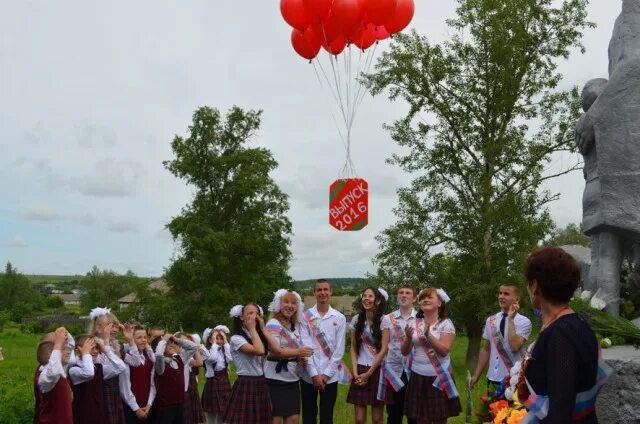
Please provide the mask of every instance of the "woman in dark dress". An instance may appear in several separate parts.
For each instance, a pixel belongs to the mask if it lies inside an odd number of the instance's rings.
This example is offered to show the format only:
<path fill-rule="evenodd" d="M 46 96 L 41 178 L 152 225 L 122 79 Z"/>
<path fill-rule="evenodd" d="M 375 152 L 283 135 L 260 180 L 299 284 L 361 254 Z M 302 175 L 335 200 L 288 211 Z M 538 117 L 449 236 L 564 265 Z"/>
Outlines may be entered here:
<path fill-rule="evenodd" d="M 562 249 L 548 247 L 534 250 L 526 260 L 525 273 L 532 305 L 542 313 L 542 327 L 536 342 L 530 347 L 524 363 L 518 386 L 519 400 L 544 424 L 577 422 L 586 424 L 597 423 L 595 404 L 596 396 L 606 377 L 604 369 L 599 366 L 599 345 L 594 333 L 586 321 L 569 307 L 569 301 L 578 286 L 580 278 L 580 269 L 574 259 Z"/>

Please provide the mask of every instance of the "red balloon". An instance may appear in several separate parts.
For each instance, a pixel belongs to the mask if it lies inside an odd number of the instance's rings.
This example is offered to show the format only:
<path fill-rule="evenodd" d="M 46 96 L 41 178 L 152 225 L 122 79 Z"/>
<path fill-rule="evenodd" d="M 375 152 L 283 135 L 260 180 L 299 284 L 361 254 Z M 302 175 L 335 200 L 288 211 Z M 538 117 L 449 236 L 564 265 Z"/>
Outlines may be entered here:
<path fill-rule="evenodd" d="M 319 22 L 324 19 L 328 16 L 333 2 L 333 0 L 302 0 L 305 8 L 308 14 L 312 19 L 312 21 Z"/>
<path fill-rule="evenodd" d="M 336 39 L 329 43 L 324 43 L 323 47 L 327 52 L 333 55 L 337 55 L 341 53 L 345 48 L 347 43 L 347 40 L 342 36 L 338 36 Z"/>
<path fill-rule="evenodd" d="M 335 19 L 335 22 L 338 28 L 343 34 L 348 35 L 362 22 L 363 12 L 361 5 L 361 0 L 334 0 L 330 15 L 332 19 Z"/>
<path fill-rule="evenodd" d="M 303 0 L 281 0 L 280 6 L 281 13 L 285 21 L 291 26 L 302 31 L 306 29 L 310 25 L 311 21 L 303 4 Z"/>
<path fill-rule="evenodd" d="M 325 19 L 320 23 L 312 24 L 310 28 L 311 28 L 319 40 L 323 43 L 329 43 L 333 41 L 341 35 L 333 19 L 329 18 Z"/>
<path fill-rule="evenodd" d="M 367 24 L 367 26 L 359 31 L 352 40 L 353 44 L 362 50 L 365 50 L 375 43 L 377 39 L 376 38 L 375 27 L 371 24 Z"/>
<path fill-rule="evenodd" d="M 396 10 L 391 18 L 383 24 L 387 31 L 392 35 L 398 33 L 408 26 L 414 16 L 415 8 L 414 0 L 397 0 Z"/>
<path fill-rule="evenodd" d="M 377 40 L 384 40 L 390 37 L 390 33 L 386 30 L 385 26 L 376 26 L 374 30 L 375 35 Z"/>
<path fill-rule="evenodd" d="M 310 29 L 303 31 L 293 28 L 291 36 L 291 42 L 294 49 L 301 57 L 310 60 L 314 59 L 317 55 L 321 47 L 320 41 Z"/>
<path fill-rule="evenodd" d="M 368 21 L 376 25 L 383 25 L 393 16 L 397 6 L 397 0 L 365 0 L 363 6 L 365 14 L 366 13 Z"/>

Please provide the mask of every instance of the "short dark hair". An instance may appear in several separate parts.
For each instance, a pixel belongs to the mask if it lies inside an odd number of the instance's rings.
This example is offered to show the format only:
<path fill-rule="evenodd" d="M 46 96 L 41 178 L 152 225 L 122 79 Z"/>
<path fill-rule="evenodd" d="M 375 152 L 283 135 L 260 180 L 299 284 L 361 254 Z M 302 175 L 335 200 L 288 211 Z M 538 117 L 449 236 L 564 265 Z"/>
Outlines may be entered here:
<path fill-rule="evenodd" d="M 86 342 L 88 340 L 91 338 L 93 338 L 93 335 L 87 334 L 83 334 L 76 337 L 75 338 L 75 344 L 76 348 L 81 348 Z"/>
<path fill-rule="evenodd" d="M 521 291 L 519 286 L 513 283 L 503 283 L 505 284 L 501 284 L 500 287 L 507 287 L 512 288 L 516 296 L 520 297 L 521 295 Z"/>
<path fill-rule="evenodd" d="M 563 249 L 555 247 L 544 247 L 537 249 L 530 253 L 526 260 L 525 267 L 525 277 L 529 286 L 537 282 L 542 294 L 545 299 L 554 304 L 563 303 L 568 303 L 579 285 L 581 273 L 580 268 L 575 260 L 567 253 Z"/>
<path fill-rule="evenodd" d="M 315 292 L 317 284 L 320 284 L 325 283 L 329 284 L 330 288 L 332 288 L 332 285 L 330 281 L 326 279 L 322 278 L 315 281 L 313 288 L 314 292 Z"/>

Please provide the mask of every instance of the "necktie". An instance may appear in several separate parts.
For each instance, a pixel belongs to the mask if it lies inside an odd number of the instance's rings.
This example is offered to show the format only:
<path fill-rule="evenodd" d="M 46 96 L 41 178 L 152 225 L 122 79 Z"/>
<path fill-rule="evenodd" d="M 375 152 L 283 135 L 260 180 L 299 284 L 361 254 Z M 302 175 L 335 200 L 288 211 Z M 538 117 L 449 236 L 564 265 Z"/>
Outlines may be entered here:
<path fill-rule="evenodd" d="M 222 356 L 224 360 L 225 368 L 226 369 L 228 365 L 226 356 L 224 350 L 223 346 L 219 347 L 219 351 Z"/>
<path fill-rule="evenodd" d="M 505 333 L 505 325 L 506 321 L 505 319 L 507 315 L 508 314 L 503 312 L 502 315 L 502 317 L 499 326 L 500 331 L 503 337 L 504 337 Z"/>

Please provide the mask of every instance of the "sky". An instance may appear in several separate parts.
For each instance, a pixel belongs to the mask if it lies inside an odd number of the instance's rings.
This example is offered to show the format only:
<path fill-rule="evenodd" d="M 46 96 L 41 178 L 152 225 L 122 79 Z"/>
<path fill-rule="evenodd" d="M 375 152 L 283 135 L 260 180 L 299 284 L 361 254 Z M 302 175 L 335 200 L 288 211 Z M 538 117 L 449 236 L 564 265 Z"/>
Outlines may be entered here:
<path fill-rule="evenodd" d="M 161 161 L 173 158 L 169 144 L 175 135 L 186 136 L 193 112 L 205 104 L 225 111 L 232 106 L 264 110 L 261 132 L 249 145 L 270 148 L 280 165 L 272 177 L 290 197 L 289 218 L 293 224 L 291 274 L 294 279 L 329 277 L 360 277 L 375 270 L 371 260 L 379 249 L 374 237 L 395 221 L 392 209 L 397 203 L 396 189 L 407 185 L 411 177 L 384 160 L 400 151 L 382 125 L 404 116 L 406 105 L 366 95 L 353 125 L 351 154 L 358 175 L 369 182 L 369 225 L 359 232 L 339 232 L 328 225 L 328 186 L 338 177 L 346 156 L 335 124 L 336 109 L 327 87 L 312 66 L 295 54 L 289 42 L 290 30 L 280 15 L 278 0 L 191 1 L 181 2 L 161 0 L 121 1 L 68 0 L 55 2 L 0 0 L 0 262 L 10 261 L 24 274 L 83 275 L 94 266 L 123 273 L 130 270 L 141 276 L 160 276 L 179 252 L 165 226 L 191 200 L 191 189 L 164 169 Z M 589 6 L 589 19 L 598 25 L 584 33 L 585 54 L 576 51 L 559 67 L 565 78 L 561 88 L 584 84 L 590 78 L 607 76 L 607 47 L 621 1 L 594 0 Z M 582 172 L 576 172 L 550 181 L 546 187 L 561 195 L 549 208 L 558 227 L 581 220 Z M 449 37 L 445 19 L 453 16 L 455 1 L 416 0 L 416 14 L 411 26 L 437 43 Z M 580 159 L 568 154 L 555 157 L 551 167 L 561 167 Z M 375 52 L 384 51 L 386 44 L 381 42 Z"/>

